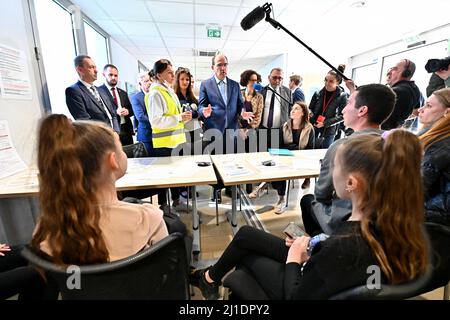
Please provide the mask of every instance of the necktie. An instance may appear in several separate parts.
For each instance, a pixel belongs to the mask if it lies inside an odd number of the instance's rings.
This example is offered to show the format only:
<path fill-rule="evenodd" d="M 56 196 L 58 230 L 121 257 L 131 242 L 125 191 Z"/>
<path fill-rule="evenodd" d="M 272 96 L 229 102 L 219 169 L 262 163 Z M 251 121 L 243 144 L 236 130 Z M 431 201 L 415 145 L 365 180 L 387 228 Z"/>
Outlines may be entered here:
<path fill-rule="evenodd" d="M 95 86 L 92 86 L 90 87 L 93 93 L 95 98 L 105 111 L 110 121 L 111 127 L 115 129 L 117 132 L 117 129 L 114 122 L 111 114 L 107 107 L 105 106 L 100 96 L 100 95 L 96 89 Z"/>
<path fill-rule="evenodd" d="M 226 106 L 227 104 L 227 96 L 225 88 L 225 83 L 223 80 L 219 82 L 219 87 L 221 95 L 225 103 Z"/>
<path fill-rule="evenodd" d="M 118 105 L 118 104 L 116 92 L 116 88 L 114 87 L 112 88 L 111 89 L 112 93 L 114 102 L 117 107 Z"/>
<path fill-rule="evenodd" d="M 114 102 L 117 107 L 119 107 L 119 103 L 117 97 L 116 88 L 114 87 L 115 88 L 111 88 L 112 93 Z M 125 122 L 125 118 L 124 116 L 120 116 L 120 124 L 124 124 Z"/>
<path fill-rule="evenodd" d="M 275 97 L 275 93 L 273 92 L 272 91 L 272 95 L 269 108 L 269 113 L 267 123 L 267 128 L 272 128 L 273 126 L 274 108 Z"/>

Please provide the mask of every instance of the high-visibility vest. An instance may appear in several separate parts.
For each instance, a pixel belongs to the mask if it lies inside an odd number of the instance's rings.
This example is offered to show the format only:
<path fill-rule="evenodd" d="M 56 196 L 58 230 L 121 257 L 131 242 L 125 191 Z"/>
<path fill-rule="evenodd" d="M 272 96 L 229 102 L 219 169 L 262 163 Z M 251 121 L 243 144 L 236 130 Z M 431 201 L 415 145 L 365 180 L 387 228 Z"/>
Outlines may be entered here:
<path fill-rule="evenodd" d="M 184 122 L 179 122 L 176 126 L 169 128 L 163 128 L 165 129 L 154 127 L 152 125 L 152 140 L 154 148 L 174 148 L 182 143 L 186 142 L 186 138 L 184 128 Z M 165 101 L 167 106 L 167 112 L 162 116 L 171 116 L 180 114 L 180 109 L 179 102 L 173 98 L 169 92 L 165 88 L 158 86 L 151 88 L 151 90 L 157 90 L 161 94 Z M 148 101 L 148 97 L 146 97 L 146 102 Z M 152 106 L 147 106 L 150 108 Z"/>

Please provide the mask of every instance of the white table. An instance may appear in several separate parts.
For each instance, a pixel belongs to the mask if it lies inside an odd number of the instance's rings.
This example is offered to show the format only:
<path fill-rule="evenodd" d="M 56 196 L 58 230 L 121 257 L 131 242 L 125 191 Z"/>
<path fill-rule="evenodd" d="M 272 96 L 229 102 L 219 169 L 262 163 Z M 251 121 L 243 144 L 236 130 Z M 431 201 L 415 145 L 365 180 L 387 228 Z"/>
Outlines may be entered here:
<path fill-rule="evenodd" d="M 210 155 L 198 155 L 194 156 L 171 157 L 153 158 L 134 158 L 128 159 L 128 168 L 126 174 L 116 182 L 117 191 L 156 188 L 165 188 L 187 186 L 192 187 L 193 202 L 193 255 L 200 253 L 200 239 L 199 218 L 197 210 L 196 185 L 203 185 L 216 184 L 217 180 L 213 166 L 201 167 L 196 164 L 199 162 L 211 162 Z M 27 170 L 1 180 L 0 183 L 0 198 L 31 197 L 37 197 L 39 192 L 38 178 L 36 169 L 27 169 Z"/>
<path fill-rule="evenodd" d="M 212 155 L 211 158 L 218 171 L 225 186 L 232 186 L 232 209 L 230 222 L 234 233 L 237 233 L 236 213 L 237 185 L 252 183 L 276 181 L 307 178 L 313 178 L 319 176 L 320 170 L 320 161 L 324 156 L 327 150 L 325 149 L 317 149 L 313 150 L 303 150 L 293 151 L 294 156 L 275 156 L 271 155 L 267 152 L 245 153 L 238 154 Z M 264 166 L 261 162 L 271 160 L 275 162 L 275 166 Z"/>

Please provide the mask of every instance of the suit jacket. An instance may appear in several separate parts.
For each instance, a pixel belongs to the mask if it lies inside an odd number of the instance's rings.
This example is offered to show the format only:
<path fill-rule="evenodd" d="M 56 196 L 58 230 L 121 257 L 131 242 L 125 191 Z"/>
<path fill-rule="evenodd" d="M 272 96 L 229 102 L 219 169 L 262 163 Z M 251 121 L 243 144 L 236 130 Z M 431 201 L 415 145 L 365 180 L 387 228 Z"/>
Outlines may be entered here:
<path fill-rule="evenodd" d="M 119 95 L 120 102 L 122 107 L 127 109 L 129 113 L 125 118 L 125 123 L 120 125 L 120 132 L 121 140 L 123 145 L 133 144 L 132 134 L 134 133 L 131 118 L 134 115 L 131 103 L 128 97 L 127 92 L 117 87 L 116 86 L 116 90 Z M 99 91 L 101 90 L 109 97 L 110 101 L 115 108 L 115 112 L 118 107 L 115 103 L 111 92 L 107 86 L 104 84 L 99 87 Z M 118 122 L 120 123 L 120 116 L 116 114 Z"/>
<path fill-rule="evenodd" d="M 145 105 L 144 99 L 145 95 L 142 90 L 131 97 L 131 103 L 133 111 L 135 116 L 135 120 L 137 120 L 137 141 L 148 142 L 152 143 L 152 130 Z"/>
<path fill-rule="evenodd" d="M 293 93 L 292 96 L 293 96 L 292 103 L 294 103 L 298 101 L 305 101 L 305 98 L 303 90 L 299 87 L 297 87 Z"/>
<path fill-rule="evenodd" d="M 281 128 L 283 124 L 287 122 L 290 118 L 291 104 L 287 102 L 287 101 L 291 101 L 291 90 L 285 86 L 281 86 L 280 89 L 281 96 L 287 100 L 286 101 L 280 98 L 277 96 L 275 97 L 280 99 L 280 106 L 281 110 L 280 119 L 280 128 Z M 267 86 L 261 90 L 261 93 L 263 97 L 263 102 L 265 105 L 267 90 L 268 92 Z M 260 127 L 264 128 L 263 124 L 264 114 L 264 106 L 263 109 L 261 117 L 261 122 Z"/>
<path fill-rule="evenodd" d="M 212 78 L 202 81 L 200 88 L 199 103 L 198 111 L 204 120 L 205 130 L 212 129 L 217 129 L 224 133 L 225 129 L 238 129 L 239 125 L 238 121 L 243 107 L 243 101 L 238 82 L 232 80 L 227 77 L 227 96 L 228 100 L 226 106 L 220 92 L 214 76 Z M 207 107 L 210 103 L 212 107 L 212 113 L 210 117 L 205 119 L 203 116 L 203 108 Z"/>
<path fill-rule="evenodd" d="M 76 83 L 65 90 L 66 100 L 66 104 L 71 114 L 75 120 L 94 120 L 103 122 L 110 126 L 112 125 L 107 114 L 103 107 L 80 80 Z M 113 124 L 113 129 L 118 132 L 120 132 L 120 127 L 117 118 L 114 106 L 110 101 L 109 97 L 101 90 L 97 90 L 105 106 L 110 112 Z"/>

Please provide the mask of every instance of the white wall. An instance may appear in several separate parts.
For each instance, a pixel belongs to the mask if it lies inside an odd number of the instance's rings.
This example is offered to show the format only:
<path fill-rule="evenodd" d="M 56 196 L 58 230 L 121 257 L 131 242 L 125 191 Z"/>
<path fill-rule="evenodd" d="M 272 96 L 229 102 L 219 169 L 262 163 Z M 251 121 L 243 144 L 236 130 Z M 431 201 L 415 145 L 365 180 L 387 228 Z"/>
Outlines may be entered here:
<path fill-rule="evenodd" d="M 283 69 L 285 76 L 286 74 L 286 63 L 287 55 L 285 54 L 281 54 L 278 56 L 269 63 L 264 66 L 264 67 L 257 70 L 257 72 L 261 75 L 262 79 L 262 85 L 267 85 L 269 82 L 268 77 L 270 73 L 273 68 L 279 68 Z M 283 85 L 287 86 L 289 82 L 286 82 L 286 75 L 285 78 L 283 82 Z"/>
<path fill-rule="evenodd" d="M 110 39 L 111 49 L 111 56 L 112 64 L 116 65 L 119 71 L 119 87 L 126 91 L 125 81 L 126 82 L 130 83 L 137 87 L 136 77 L 138 72 L 138 62 L 136 58 L 123 48 L 112 38 Z"/>
<path fill-rule="evenodd" d="M 30 164 L 32 160 L 36 160 L 34 154 L 35 150 L 38 120 L 41 116 L 43 112 L 40 103 L 42 96 L 42 92 L 38 90 L 38 80 L 37 64 L 34 55 L 32 41 L 32 33 L 28 23 L 24 22 L 29 20 L 28 10 L 26 4 L 26 0 L 21 1 L 0 1 L 0 43 L 16 49 L 24 50 L 28 66 L 32 95 L 32 100 L 20 100 L 4 99 L 0 97 L 0 119 L 8 121 L 14 146 L 15 146 L 19 154 L 26 163 Z"/>

